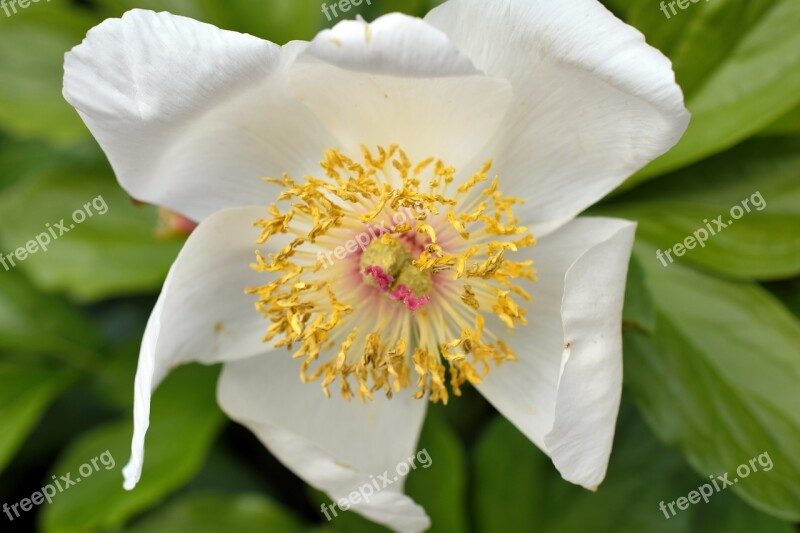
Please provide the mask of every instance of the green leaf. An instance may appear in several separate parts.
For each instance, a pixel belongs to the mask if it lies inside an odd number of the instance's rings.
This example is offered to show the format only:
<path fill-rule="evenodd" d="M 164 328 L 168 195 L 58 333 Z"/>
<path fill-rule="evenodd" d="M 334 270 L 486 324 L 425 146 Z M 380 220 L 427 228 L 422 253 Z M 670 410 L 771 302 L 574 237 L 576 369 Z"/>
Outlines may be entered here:
<path fill-rule="evenodd" d="M 122 489 L 121 468 L 130 455 L 131 421 L 118 422 L 99 427 L 75 441 L 51 470 L 59 475 L 71 474 L 73 479 L 86 477 L 80 483 L 57 495 L 52 504 L 44 508 L 41 522 L 46 533 L 59 533 L 97 531 L 122 526 L 128 519 L 160 502 L 168 495 L 181 487 L 199 471 L 225 420 L 215 401 L 215 386 L 218 369 L 193 365 L 176 370 L 156 392 L 153 399 L 150 428 L 148 432 L 144 468 L 141 481 L 133 491 L 127 492 Z M 89 477 L 80 475 L 79 467 L 107 451 L 114 460 L 112 466 L 100 468 Z"/>
<path fill-rule="evenodd" d="M 622 188 L 628 188 L 637 183 L 704 158 L 732 146 L 757 132 L 794 108 L 800 101 L 800 56 L 796 52 L 800 47 L 800 4 L 794 0 L 715 0 L 711 2 L 688 3 L 687 9 L 667 18 L 659 8 L 659 3 L 649 0 L 615 1 L 610 2 L 615 10 L 644 33 L 650 43 L 664 51 L 673 62 L 677 81 L 684 91 L 687 107 L 692 114 L 692 120 L 686 133 L 677 146 L 630 179 Z"/>
<path fill-rule="evenodd" d="M 693 24 L 697 24 L 698 10 L 707 11 L 711 6 L 699 5 L 692 5 L 694 16 L 671 16 L 668 20 L 658 4 L 648 0 L 601 0 L 617 17 L 638 29 L 645 35 L 647 43 L 663 52 L 673 61 L 673 68 L 679 70 L 679 65 L 674 63 L 677 56 L 676 49 L 686 37 L 687 30 Z M 707 57 L 717 52 L 709 49 L 708 53 L 694 59 L 698 61 L 705 61 Z M 679 74 L 679 80 L 684 76 Z"/>
<path fill-rule="evenodd" d="M 623 313 L 623 328 L 637 328 L 649 332 L 653 332 L 655 328 L 655 310 L 650 293 L 645 283 L 645 275 L 644 270 L 637 258 L 632 255 L 627 276 L 625 297 Z"/>
<path fill-rule="evenodd" d="M 288 533 L 299 533 L 308 531 L 308 527 L 290 513 L 272 501 L 257 494 L 230 494 L 219 492 L 199 492 L 182 497 L 138 522 L 134 527 L 126 529 L 126 533 L 167 533 L 180 532 L 207 533 L 256 531 Z"/>
<path fill-rule="evenodd" d="M 766 291 L 758 285 L 729 282 L 707 276 L 678 265 L 665 268 L 652 262 L 652 248 L 639 242 L 635 249 L 647 271 L 647 282 L 656 306 L 656 333 L 653 338 L 637 330 L 627 330 L 625 337 L 625 380 L 651 427 L 662 440 L 679 448 L 697 472 L 706 476 L 730 472 L 733 480 L 738 466 L 767 452 L 775 466 L 768 471 L 761 468 L 738 484 L 731 490 L 758 508 L 787 520 L 800 520 L 800 459 L 794 451 L 800 449 L 800 357 L 800 322 Z"/>
<path fill-rule="evenodd" d="M 794 279 L 767 284 L 766 288 L 772 292 L 789 310 L 793 312 L 796 317 L 800 318 L 800 278 L 792 278 Z"/>
<path fill-rule="evenodd" d="M 561 488 L 559 481 L 547 486 L 553 477 L 549 472 L 554 466 L 535 446 L 504 418 L 498 416 L 489 424 L 476 445 L 474 455 L 473 507 L 478 531 L 484 532 L 497 531 L 515 531 L 519 524 L 527 524 L 530 529 L 541 530 L 546 523 L 547 511 L 547 498 L 556 484 Z"/>
<path fill-rule="evenodd" d="M 31 365 L 14 364 L 0 361 L 0 428 L 0 473 L 51 403 L 71 382 L 73 374 L 67 371 Z"/>
<path fill-rule="evenodd" d="M 137 368 L 137 361 L 142 342 L 141 334 L 134 338 L 129 339 L 124 344 L 108 348 L 106 352 L 106 356 L 94 371 L 92 376 L 91 389 L 106 406 L 112 406 L 121 411 L 127 411 L 133 408 L 134 399 L 130 389 L 131 377 L 135 375 Z"/>
<path fill-rule="evenodd" d="M 800 106 L 798 106 L 759 132 L 759 136 L 792 135 L 800 135 Z"/>
<path fill-rule="evenodd" d="M 35 137 L 62 144 L 88 137 L 89 133 L 76 112 L 61 96 L 62 86 L 64 53 L 80 43 L 87 31 L 98 21 L 87 10 L 71 9 L 59 2 L 48 2 L 40 1 L 9 17 L 0 14 L 0 78 L 3 82 L 0 86 L 0 126 L 21 137 Z"/>
<path fill-rule="evenodd" d="M 321 8 L 321 0 L 275 0 L 268 2 L 254 2 L 250 0 L 233 0 L 222 4 L 214 0 L 203 0 L 199 2 L 202 7 L 204 19 L 212 20 L 214 24 L 227 29 L 229 28 L 261 37 L 280 44 L 299 39 L 310 40 L 323 27 L 325 20 Z"/>
<path fill-rule="evenodd" d="M 370 6 L 366 6 L 366 0 L 362 4 L 363 13 L 361 13 L 366 20 L 373 20 L 378 17 L 385 14 L 395 12 L 399 12 L 422 18 L 433 8 L 444 2 L 444 0 L 385 0 L 373 1 Z M 336 2 L 333 0 L 326 0 L 326 3 L 330 5 Z M 353 18 L 352 11 L 348 14 L 348 18 Z M 338 20 L 327 23 L 329 26 Z"/>
<path fill-rule="evenodd" d="M 28 352 L 50 353 L 54 355 L 71 356 L 73 362 L 83 361 L 74 357 L 92 357 L 103 343 L 102 335 L 80 309 L 61 299 L 44 293 L 35 288 L 18 271 L 0 271 L 0 349 Z"/>
<path fill-rule="evenodd" d="M 255 2 L 251 0 L 232 0 L 222 3 L 216 0 L 100 0 L 104 16 L 111 17 L 119 17 L 126 11 L 133 8 L 151 9 L 157 11 L 168 11 L 174 14 L 185 16 L 211 24 L 223 29 L 247 33 L 280 44 L 299 39 L 310 40 L 326 21 L 321 8 L 321 0 L 272 0 L 268 2 Z M 358 11 L 354 9 L 349 12 L 351 19 Z"/>
<path fill-rule="evenodd" d="M 272 0 L 268 2 L 255 2 L 251 0 L 231 0 L 224 3 L 214 0 L 99 0 L 104 17 L 118 17 L 131 8 L 151 9 L 158 11 L 166 10 L 172 13 L 189 17 L 212 24 L 224 29 L 247 33 L 280 44 L 293 40 L 311 40 L 317 32 L 326 27 L 330 27 L 343 20 L 352 19 L 360 15 L 370 20 L 383 14 L 397 11 L 421 17 L 443 0 L 362 0 L 349 3 L 348 11 L 342 11 L 339 7 L 340 0 Z"/>
<path fill-rule="evenodd" d="M 425 509 L 431 519 L 434 531 L 461 532 L 467 530 L 466 488 L 467 484 L 467 461 L 463 446 L 458 437 L 435 409 L 431 409 L 426 419 L 421 436 L 415 463 L 418 467 L 410 472 L 406 485 L 406 493 Z"/>
<path fill-rule="evenodd" d="M 47 144 L 39 141 L 21 141 L 0 135 L 0 168 L 2 172 L 0 176 L 0 191 L 6 187 L 13 185 L 26 178 L 41 172 L 58 164 L 63 155 Z"/>
<path fill-rule="evenodd" d="M 33 243 L 34 254 L 27 254 L 21 262 L 18 255 L 14 262 L 40 286 L 51 291 L 64 291 L 77 299 L 92 300 L 118 295 L 154 291 L 159 287 L 182 244 L 176 241 L 157 241 L 154 234 L 157 223 L 157 213 L 154 207 L 136 207 L 112 177 L 108 167 L 82 163 L 43 173 L 7 190 L 0 199 L 0 241 L 6 250 L 26 252 L 23 248 Z M 38 237 L 50 239 L 46 252 L 34 241 Z M 57 226 L 62 221 L 65 232 Z"/>
<path fill-rule="evenodd" d="M 708 504 L 698 504 L 681 511 L 673 504 L 675 515 L 667 518 L 659 507 L 661 500 L 667 505 L 697 489 L 706 480 L 693 474 L 678 455 L 659 444 L 633 410 L 624 404 L 617 427 L 614 447 L 606 479 L 595 494 L 562 480 L 548 458 L 504 418 L 497 417 L 485 431 L 475 450 L 475 509 L 479 532 L 519 531 L 522 523 L 528 531 L 560 533 L 595 531 L 620 531 L 730 533 L 758 531 L 762 532 L 791 533 L 793 527 L 753 510 L 725 491 L 711 495 Z"/>
<path fill-rule="evenodd" d="M 658 259 L 653 255 L 644 261 L 670 264 L 669 258 L 678 263 L 693 263 L 730 277 L 745 279 L 772 279 L 800 275 L 800 183 L 797 179 L 797 170 L 800 166 L 800 137 L 756 139 L 727 152 L 677 172 L 666 178 L 649 183 L 614 199 L 613 203 L 599 206 L 594 211 L 638 221 L 637 235 L 656 245 L 662 250 L 667 250 L 691 237 L 687 244 L 694 247 L 683 251 L 680 257 L 671 252 L 666 258 Z M 720 229 L 714 220 L 720 215 L 719 222 L 729 227 Z M 708 236 L 702 246 L 696 242 L 696 237 L 702 238 Z M 692 237 L 695 231 L 703 231 Z"/>

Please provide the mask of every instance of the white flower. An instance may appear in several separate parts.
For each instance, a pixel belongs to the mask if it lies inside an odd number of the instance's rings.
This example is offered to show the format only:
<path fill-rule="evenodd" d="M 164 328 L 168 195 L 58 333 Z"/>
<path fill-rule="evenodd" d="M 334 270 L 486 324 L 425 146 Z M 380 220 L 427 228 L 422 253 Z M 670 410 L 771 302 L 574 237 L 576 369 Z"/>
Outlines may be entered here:
<path fill-rule="evenodd" d="M 219 403 L 232 418 L 250 428 L 273 454 L 308 483 L 338 499 L 414 454 L 427 402 L 414 396 L 446 401 L 467 380 L 553 460 L 564 479 L 591 489 L 604 480 L 621 393 L 621 310 L 634 224 L 623 220 L 575 217 L 639 168 L 670 148 L 684 132 L 689 118 L 668 60 L 594 0 L 449 0 L 422 20 L 394 13 L 372 22 L 344 21 L 310 41 L 282 46 L 166 13 L 135 10 L 98 26 L 66 57 L 64 91 L 104 149 L 123 187 L 135 198 L 177 211 L 200 223 L 172 267 L 145 332 L 135 384 L 135 430 L 125 486 L 131 490 L 141 475 L 151 393 L 171 368 L 186 362 L 225 363 L 218 390 Z M 430 519 L 395 483 L 353 510 L 402 532 L 425 529 Z M 364 241 L 367 247 L 338 259 L 329 253 L 381 223 L 393 233 Z M 271 325 L 270 342 L 261 340 Z"/>

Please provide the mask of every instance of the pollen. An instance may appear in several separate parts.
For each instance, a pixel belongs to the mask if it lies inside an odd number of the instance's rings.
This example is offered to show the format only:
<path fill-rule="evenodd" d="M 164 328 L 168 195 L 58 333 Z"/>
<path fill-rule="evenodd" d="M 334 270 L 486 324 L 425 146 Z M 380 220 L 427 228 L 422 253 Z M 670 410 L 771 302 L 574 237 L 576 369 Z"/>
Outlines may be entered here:
<path fill-rule="evenodd" d="M 512 209 L 522 200 L 502 195 L 498 176 L 490 176 L 491 160 L 454 186 L 459 176 L 456 169 L 433 157 L 414 163 L 398 145 L 370 151 L 365 146 L 357 157 L 332 148 L 325 151 L 319 177 L 307 176 L 298 181 L 288 175 L 264 180 L 282 189 L 276 201 L 254 225 L 262 231 L 256 244 L 270 248 L 269 254 L 257 249 L 252 268 L 264 275 L 266 284 L 246 290 L 257 298 L 255 307 L 269 322 L 263 341 L 290 352 L 298 362 L 301 382 L 319 382 L 326 397 L 334 386 L 345 400 L 369 401 L 379 392 L 389 397 L 409 387 L 414 397 L 447 403 L 451 394 L 459 396 L 465 383 L 479 384 L 494 366 L 517 358 L 502 337 L 512 329 L 528 323 L 522 303 L 532 300 L 519 282 L 536 280 L 532 260 L 514 260 L 514 254 L 537 243 L 531 233 L 520 224 Z"/>

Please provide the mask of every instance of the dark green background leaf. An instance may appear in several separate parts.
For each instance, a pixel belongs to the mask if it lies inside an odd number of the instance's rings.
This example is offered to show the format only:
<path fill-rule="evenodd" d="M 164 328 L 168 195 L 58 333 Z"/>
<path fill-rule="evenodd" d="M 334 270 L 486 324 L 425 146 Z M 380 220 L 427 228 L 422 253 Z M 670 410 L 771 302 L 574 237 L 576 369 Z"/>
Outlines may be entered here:
<path fill-rule="evenodd" d="M 419 453 L 423 450 L 427 452 L 430 462 L 426 468 L 423 461 L 427 460 L 424 453 L 418 463 L 419 467 L 410 473 L 406 485 L 406 493 L 425 509 L 439 532 L 461 532 L 467 529 L 466 491 L 467 487 L 467 461 L 463 446 L 458 437 L 440 415 L 431 409 L 427 416 L 418 447 Z"/>
<path fill-rule="evenodd" d="M 128 420 L 99 427 L 74 442 L 51 471 L 58 476 L 71 472 L 75 478 L 81 465 L 108 450 L 116 463 L 111 471 L 102 468 L 84 483 L 70 488 L 57 496 L 51 505 L 44 508 L 42 524 L 46 533 L 67 533 L 122 526 L 131 517 L 157 503 L 191 479 L 200 468 L 223 423 L 224 418 L 215 401 L 215 386 L 218 369 L 192 365 L 175 371 L 156 392 L 154 396 L 146 447 L 146 460 L 140 484 L 131 492 L 123 491 L 121 469 L 129 458 L 132 423 Z"/>
<path fill-rule="evenodd" d="M 772 279 L 790 277 L 800 274 L 800 155 L 800 137 L 777 137 L 750 141 L 739 147 L 667 176 L 614 199 L 612 203 L 597 207 L 597 212 L 638 221 L 637 235 L 665 250 L 683 242 L 697 230 L 703 230 L 708 237 L 703 246 L 689 243 L 693 248 L 680 257 L 670 255 L 678 263 L 693 263 L 728 277 L 748 279 Z M 713 220 L 721 215 L 720 221 L 728 226 L 720 230 Z M 731 214 L 734 206 L 739 206 L 734 214 L 741 217 L 737 220 Z M 713 236 L 706 223 L 717 233 Z"/>
<path fill-rule="evenodd" d="M 0 348 L 7 348 L 19 351 L 35 351 L 59 355 L 70 354 L 83 362 L 84 358 L 93 353 L 102 343 L 102 337 L 99 331 L 83 311 L 59 297 L 46 294 L 31 285 L 29 281 L 17 271 L 0 271 Z"/>
<path fill-rule="evenodd" d="M 725 149 L 754 134 L 797 106 L 800 101 L 800 37 L 800 4 L 794 0 L 715 0 L 711 2 L 688 3 L 688 7 L 668 19 L 660 9 L 660 3 L 649 0 L 614 0 L 609 3 L 617 13 L 645 33 L 649 42 L 661 50 L 673 61 L 677 80 L 684 92 L 687 107 L 692 114 L 692 120 L 686 133 L 677 146 L 628 181 L 625 188 L 673 169 L 681 167 Z"/>
<path fill-rule="evenodd" d="M 93 300 L 114 295 L 131 294 L 158 289 L 182 244 L 178 241 L 157 241 L 154 234 L 157 224 L 157 214 L 153 207 L 136 207 L 125 192 L 112 180 L 106 167 L 88 164 L 64 167 L 28 179 L 5 192 L 0 199 L 0 241 L 5 249 L 12 252 L 48 230 L 63 220 L 69 232 L 51 241 L 46 252 L 39 251 L 29 256 L 16 267 L 28 274 L 39 286 L 52 291 L 63 291 L 78 299 Z M 94 200 L 98 203 L 88 209 L 94 214 L 79 225 L 72 222 L 72 214 Z M 101 215 L 103 203 L 108 210 Z"/>
<path fill-rule="evenodd" d="M 72 373 L 63 370 L 46 368 L 31 364 L 25 365 L 0 361 L 0 431 L 0 473 L 28 434 L 39 420 L 46 408 L 71 381 Z"/>
<path fill-rule="evenodd" d="M 86 33 L 99 19 L 82 10 L 68 8 L 65 2 L 57 2 L 30 4 L 27 9 L 10 17 L 0 12 L 0 112 L 0 127 L 13 133 L 21 138 L 41 138 L 56 143 L 63 144 L 90 137 L 89 133 L 75 111 L 61 96 L 64 53 L 81 42 Z"/>
<path fill-rule="evenodd" d="M 550 460 L 505 419 L 496 418 L 486 430 L 475 451 L 475 496 L 474 503 L 479 531 L 535 531 L 545 533 L 582 533 L 587 531 L 732 533 L 769 532 L 791 533 L 791 526 L 739 504 L 731 492 L 725 491 L 714 494 L 707 504 L 700 503 L 682 511 L 673 505 L 676 514 L 667 518 L 659 508 L 661 500 L 667 505 L 703 485 L 706 480 L 692 473 L 678 455 L 657 442 L 632 409 L 623 408 L 618 424 L 615 446 L 607 477 L 596 494 L 563 481 L 555 470 Z"/>
<path fill-rule="evenodd" d="M 267 532 L 298 533 L 308 531 L 307 526 L 270 500 L 258 495 L 216 493 L 210 492 L 191 494 L 181 498 L 126 530 L 129 533 L 167 533 L 180 532 L 205 533 L 261 531 Z"/>
<path fill-rule="evenodd" d="M 641 331 L 627 330 L 625 337 L 625 381 L 652 428 L 662 440 L 678 447 L 696 471 L 706 476 L 732 472 L 741 464 L 766 452 L 775 466 L 769 471 L 758 471 L 731 489 L 755 506 L 783 518 L 796 521 L 800 516 L 800 458 L 795 451 L 800 449 L 800 386 L 800 321 L 763 289 L 754 285 L 719 280 L 674 264 L 666 268 L 652 262 L 652 248 L 641 245 L 636 252 L 647 273 L 647 284 L 652 292 L 657 314 L 655 336 L 651 338 Z"/>

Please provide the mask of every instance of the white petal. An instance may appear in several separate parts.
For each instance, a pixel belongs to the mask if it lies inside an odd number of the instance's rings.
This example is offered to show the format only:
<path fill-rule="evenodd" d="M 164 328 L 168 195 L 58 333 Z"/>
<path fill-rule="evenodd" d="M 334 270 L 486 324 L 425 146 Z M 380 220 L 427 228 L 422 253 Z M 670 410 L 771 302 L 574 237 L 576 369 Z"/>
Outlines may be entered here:
<path fill-rule="evenodd" d="M 248 357 L 270 349 L 261 340 L 266 330 L 264 318 L 254 307 L 256 297 L 243 293 L 246 288 L 269 283 L 268 275 L 253 271 L 249 266 L 255 259 L 256 240 L 261 233 L 251 223 L 267 215 L 265 208 L 236 208 L 221 211 L 204 220 L 193 232 L 171 268 L 147 325 L 141 347 L 135 383 L 134 414 L 134 431 L 131 462 L 124 469 L 125 489 L 131 490 L 139 480 L 143 463 L 145 435 L 149 424 L 150 400 L 151 394 L 172 367 L 191 361 L 210 363 Z"/>
<path fill-rule="evenodd" d="M 421 19 L 397 13 L 391 13 L 368 23 L 362 19 L 342 21 L 333 28 L 319 32 L 304 54 L 348 70 L 369 73 L 422 78 L 429 77 L 459 76 L 481 74 L 467 57 L 456 48 L 444 33 Z"/>
<path fill-rule="evenodd" d="M 183 17 L 134 9 L 119 19 L 109 19 L 90 31 L 85 41 L 65 56 L 64 96 L 78 111 L 107 155 L 123 187 L 136 199 L 168 207 L 198 221 L 221 208 L 257 204 L 256 198 L 267 198 L 269 193 L 259 178 L 280 175 L 285 171 L 300 176 L 315 169 L 324 149 L 334 141 L 308 110 L 288 96 L 286 69 L 307 43 L 291 43 L 283 48 L 252 36 L 227 31 Z"/>
<path fill-rule="evenodd" d="M 290 76 L 294 94 L 313 111 L 336 137 L 346 151 L 360 154 L 359 145 L 371 147 L 398 144 L 416 161 L 433 156 L 461 170 L 489 140 L 503 119 L 512 97 L 510 85 L 506 79 L 488 77 L 477 71 L 470 61 L 456 50 L 443 33 L 421 20 L 398 14 L 390 14 L 369 24 L 363 21 L 344 21 L 331 30 L 320 33 L 291 69 Z"/>
<path fill-rule="evenodd" d="M 624 220 L 599 218 L 580 218 L 572 221 L 544 238 L 532 249 L 538 280 L 529 287 L 534 301 L 528 305 L 528 325 L 498 334 L 515 352 L 520 359 L 493 369 L 478 388 L 491 403 L 549 456 L 566 480 L 594 489 L 604 478 L 611 449 L 621 392 L 622 369 L 621 321 L 627 268 L 635 231 L 635 224 Z"/>
<path fill-rule="evenodd" d="M 525 223 L 533 225 L 537 236 L 541 236 L 575 216 L 619 185 L 625 178 L 674 145 L 686 129 L 689 118 L 668 59 L 645 43 L 643 34 L 619 21 L 596 0 L 492 0 L 451 0 L 433 10 L 425 19 L 448 34 L 457 47 L 471 58 L 476 66 L 490 75 L 509 78 L 514 90 L 514 103 L 499 133 L 477 159 L 494 158 L 493 171 L 500 175 L 502 184 L 513 180 L 514 187 L 505 186 L 503 191 L 527 199 Z"/>
<path fill-rule="evenodd" d="M 271 452 L 290 469 L 312 486 L 327 493 L 335 501 L 369 485 L 386 471 L 392 484 L 379 491 L 366 502 L 362 501 L 351 509 L 370 519 L 399 531 L 420 531 L 429 527 L 430 522 L 423 509 L 402 493 L 403 476 L 398 475 L 397 467 L 416 453 L 416 447 L 428 400 L 413 400 L 408 388 L 389 400 L 377 393 L 373 401 L 363 404 L 357 401 L 346 402 L 336 393 L 329 399 L 324 396 L 318 382 L 302 384 L 299 379 L 299 361 L 292 359 L 288 351 L 275 351 L 266 355 L 226 364 L 219 382 L 218 401 L 223 409 L 230 417 L 251 429 Z"/>

